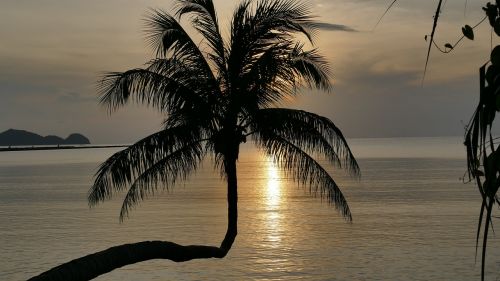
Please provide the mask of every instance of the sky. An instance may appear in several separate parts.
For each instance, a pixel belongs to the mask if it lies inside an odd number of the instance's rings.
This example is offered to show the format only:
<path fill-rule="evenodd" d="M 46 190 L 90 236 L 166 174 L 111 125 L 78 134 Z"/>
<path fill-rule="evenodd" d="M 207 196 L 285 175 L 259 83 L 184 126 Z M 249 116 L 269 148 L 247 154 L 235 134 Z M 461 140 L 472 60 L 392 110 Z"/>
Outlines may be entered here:
<path fill-rule="evenodd" d="M 440 54 L 433 48 L 423 86 L 422 79 L 427 49 L 424 36 L 430 33 L 437 0 L 399 0 L 378 26 L 373 28 L 391 1 L 387 0 L 310 0 L 312 12 L 322 24 L 314 44 L 330 62 L 333 72 L 333 92 L 325 93 L 305 89 L 299 98 L 284 105 L 314 112 L 332 119 L 348 138 L 383 137 L 461 136 L 478 100 L 478 68 L 488 60 L 491 47 L 490 29 L 486 22 L 477 28 L 475 41 L 464 40 L 451 54 Z M 28 130 L 44 135 L 57 135 L 65 137 L 76 131 L 85 135 L 94 143 L 130 143 L 161 129 L 162 115 L 154 110 L 140 105 L 131 104 L 111 114 L 98 103 L 97 83 L 104 72 L 125 70 L 143 66 L 153 55 L 144 38 L 144 18 L 150 8 L 172 10 L 173 0 L 131 0 L 89 0 L 85 1 L 65 0 L 2 0 L 0 6 L 0 132 L 11 128 Z M 484 15 L 481 9 L 486 0 L 447 0 L 440 19 L 436 38 L 437 44 L 454 43 L 461 35 L 461 27 L 466 24 L 473 25 L 480 21 Z M 228 34 L 230 17 L 238 1 L 214 0 L 223 33 Z"/>

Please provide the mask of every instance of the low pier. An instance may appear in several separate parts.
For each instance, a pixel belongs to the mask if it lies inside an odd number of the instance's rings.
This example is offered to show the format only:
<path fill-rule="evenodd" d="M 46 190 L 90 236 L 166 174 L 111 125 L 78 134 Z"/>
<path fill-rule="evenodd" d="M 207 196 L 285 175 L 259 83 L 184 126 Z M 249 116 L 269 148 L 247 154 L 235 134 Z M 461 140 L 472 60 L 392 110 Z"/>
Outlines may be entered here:
<path fill-rule="evenodd" d="M 58 145 L 60 146 L 54 145 L 56 146 L 18 146 L 0 147 L 0 152 L 17 151 L 25 151 L 46 150 L 52 150 L 73 149 L 80 149 L 101 148 L 114 148 L 127 147 L 130 145 L 81 145 L 83 146 L 75 145 Z"/>

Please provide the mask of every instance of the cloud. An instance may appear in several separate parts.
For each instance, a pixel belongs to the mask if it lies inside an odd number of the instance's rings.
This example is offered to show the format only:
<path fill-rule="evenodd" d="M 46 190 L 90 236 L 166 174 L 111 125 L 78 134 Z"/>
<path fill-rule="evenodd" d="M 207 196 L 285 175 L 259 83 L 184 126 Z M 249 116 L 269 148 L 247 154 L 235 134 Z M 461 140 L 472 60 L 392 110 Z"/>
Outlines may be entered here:
<path fill-rule="evenodd" d="M 96 102 L 97 102 L 97 98 L 94 96 L 90 96 L 82 94 L 75 92 L 66 92 L 58 96 L 58 100 L 62 102 L 73 103 Z"/>
<path fill-rule="evenodd" d="M 348 26 L 340 24 L 336 24 L 323 22 L 320 22 L 315 25 L 321 30 L 332 31 L 357 32 L 358 31 Z"/>

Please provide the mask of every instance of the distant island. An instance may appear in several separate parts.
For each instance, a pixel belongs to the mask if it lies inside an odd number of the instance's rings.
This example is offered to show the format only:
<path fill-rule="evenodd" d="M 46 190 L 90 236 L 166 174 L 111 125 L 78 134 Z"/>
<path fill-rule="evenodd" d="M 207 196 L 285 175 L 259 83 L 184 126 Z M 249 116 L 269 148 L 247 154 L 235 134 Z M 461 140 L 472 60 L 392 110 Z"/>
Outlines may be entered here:
<path fill-rule="evenodd" d="M 0 146 L 8 146 L 49 145 L 75 145 L 90 144 L 90 140 L 86 137 L 78 133 L 74 133 L 70 135 L 65 139 L 53 135 L 49 135 L 44 137 L 35 133 L 23 130 L 10 129 L 0 133 Z"/>

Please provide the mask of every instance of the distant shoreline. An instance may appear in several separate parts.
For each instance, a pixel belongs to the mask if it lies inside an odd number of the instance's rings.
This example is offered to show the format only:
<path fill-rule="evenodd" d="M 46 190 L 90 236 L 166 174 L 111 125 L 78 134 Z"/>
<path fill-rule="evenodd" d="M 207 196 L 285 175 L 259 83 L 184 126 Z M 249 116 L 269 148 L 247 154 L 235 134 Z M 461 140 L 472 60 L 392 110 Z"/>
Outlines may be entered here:
<path fill-rule="evenodd" d="M 60 146 L 54 145 L 56 146 L 18 146 L 4 147 L 0 147 L 0 152 L 19 151 L 25 151 L 46 150 L 53 150 L 74 149 L 81 149 L 102 148 L 114 148 L 127 147 L 130 145 L 84 145 L 80 146 L 64 145 L 58 145 Z"/>

